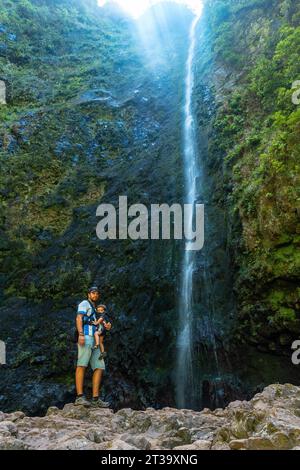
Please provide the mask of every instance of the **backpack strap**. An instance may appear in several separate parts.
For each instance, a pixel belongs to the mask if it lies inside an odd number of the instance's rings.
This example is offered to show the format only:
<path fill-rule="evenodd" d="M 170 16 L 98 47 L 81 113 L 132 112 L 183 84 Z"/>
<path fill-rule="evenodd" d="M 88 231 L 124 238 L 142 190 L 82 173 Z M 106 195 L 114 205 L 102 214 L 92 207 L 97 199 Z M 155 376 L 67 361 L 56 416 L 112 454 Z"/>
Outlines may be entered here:
<path fill-rule="evenodd" d="M 91 325 L 92 323 L 96 318 L 96 312 L 95 308 L 88 299 L 87 301 L 92 309 L 92 314 L 94 318 L 95 319 L 90 319 L 92 318 L 87 315 L 84 315 L 83 320 L 83 325 Z"/>
<path fill-rule="evenodd" d="M 93 304 L 90 304 L 92 303 L 88 300 L 87 300 L 89 304 L 90 305 L 94 315 L 96 316 L 97 314 L 96 310 Z"/>

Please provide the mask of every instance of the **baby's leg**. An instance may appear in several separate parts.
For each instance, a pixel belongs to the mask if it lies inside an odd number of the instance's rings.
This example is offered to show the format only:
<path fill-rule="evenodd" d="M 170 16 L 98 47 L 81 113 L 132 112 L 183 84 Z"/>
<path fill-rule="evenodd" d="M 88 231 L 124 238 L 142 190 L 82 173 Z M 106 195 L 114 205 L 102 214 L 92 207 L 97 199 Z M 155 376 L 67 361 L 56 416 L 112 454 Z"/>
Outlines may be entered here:
<path fill-rule="evenodd" d="M 100 346 L 100 350 L 102 354 L 105 350 L 104 347 L 104 337 L 103 335 L 99 335 Z"/>
<path fill-rule="evenodd" d="M 97 333 L 96 331 L 94 335 L 95 343 L 95 348 L 98 348 L 100 344 L 100 336 L 98 330 Z"/>
<path fill-rule="evenodd" d="M 104 336 L 103 334 L 99 336 L 100 342 L 100 352 L 101 350 L 100 354 L 99 359 L 105 359 L 107 355 L 107 354 L 104 349 Z"/>

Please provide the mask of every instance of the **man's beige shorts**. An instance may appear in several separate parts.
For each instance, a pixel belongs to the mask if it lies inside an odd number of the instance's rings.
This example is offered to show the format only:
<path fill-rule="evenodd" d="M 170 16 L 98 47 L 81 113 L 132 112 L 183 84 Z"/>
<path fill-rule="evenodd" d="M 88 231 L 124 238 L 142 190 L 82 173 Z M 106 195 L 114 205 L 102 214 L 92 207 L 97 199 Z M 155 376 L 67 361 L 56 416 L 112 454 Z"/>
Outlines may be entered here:
<path fill-rule="evenodd" d="M 105 363 L 103 359 L 99 360 L 100 350 L 98 349 L 93 350 L 94 342 L 94 336 L 85 336 L 85 345 L 83 346 L 78 345 L 78 355 L 77 366 L 86 367 L 90 364 L 92 370 L 99 369 L 105 370 Z"/>

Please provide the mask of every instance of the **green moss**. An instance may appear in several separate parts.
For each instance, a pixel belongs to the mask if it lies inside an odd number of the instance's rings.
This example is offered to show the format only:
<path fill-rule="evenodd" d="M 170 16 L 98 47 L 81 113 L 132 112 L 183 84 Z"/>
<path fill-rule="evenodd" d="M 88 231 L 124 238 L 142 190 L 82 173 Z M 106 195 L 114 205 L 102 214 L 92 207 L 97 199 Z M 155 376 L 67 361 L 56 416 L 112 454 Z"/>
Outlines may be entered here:
<path fill-rule="evenodd" d="M 209 150 L 214 159 L 218 158 L 223 164 L 224 185 L 223 189 L 230 212 L 230 222 L 234 228 L 230 233 L 236 269 L 236 289 L 238 297 L 239 322 L 242 330 L 256 342 L 266 342 L 268 336 L 272 337 L 273 349 L 287 345 L 286 340 L 280 342 L 280 330 L 287 327 L 296 333 L 299 329 L 299 298 L 295 286 L 300 277 L 299 222 L 298 215 L 300 204 L 299 194 L 300 180 L 299 162 L 300 150 L 300 109 L 292 103 L 292 84 L 300 75 L 300 64 L 296 57 L 300 55 L 299 5 L 294 2 L 256 1 L 236 1 L 222 0 L 215 2 L 207 0 L 208 14 L 206 20 L 209 25 L 208 33 L 211 37 L 214 60 L 225 75 L 231 77 L 232 83 L 224 82 L 218 92 L 222 94 L 222 101 L 217 109 L 210 135 Z M 277 333 L 279 339 L 273 341 Z"/>
<path fill-rule="evenodd" d="M 292 321 L 296 320 L 296 314 L 294 310 L 290 308 L 287 308 L 281 307 L 276 315 L 275 314 L 275 319 L 278 320 L 283 320 Z"/>
<path fill-rule="evenodd" d="M 285 297 L 285 292 L 283 291 L 273 290 L 275 291 L 271 291 L 268 297 L 268 301 L 272 307 L 274 309 L 278 308 L 279 305 L 284 301 Z"/>

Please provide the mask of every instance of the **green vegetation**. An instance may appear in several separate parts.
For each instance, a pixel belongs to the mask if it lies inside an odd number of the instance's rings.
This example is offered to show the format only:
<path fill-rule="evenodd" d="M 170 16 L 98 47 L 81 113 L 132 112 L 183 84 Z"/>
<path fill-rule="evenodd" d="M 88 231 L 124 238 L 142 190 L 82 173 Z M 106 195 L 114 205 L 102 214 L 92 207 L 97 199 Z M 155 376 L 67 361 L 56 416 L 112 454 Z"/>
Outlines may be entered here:
<path fill-rule="evenodd" d="M 295 293 L 295 285 L 300 275 L 299 239 L 300 227 L 299 221 L 300 201 L 300 108 L 292 103 L 293 83 L 300 78 L 300 7 L 299 2 L 285 1 L 225 1 L 207 2 L 213 13 L 208 19 L 215 60 L 236 80 L 224 97 L 223 104 L 219 106 L 213 128 L 213 134 L 210 144 L 210 151 L 224 158 L 225 185 L 234 189 L 227 195 L 234 220 L 238 215 L 242 223 L 242 234 L 238 231 L 233 234 L 232 244 L 240 247 L 237 253 L 236 263 L 239 267 L 236 284 L 239 300 L 240 326 L 251 340 L 261 328 L 261 333 L 266 336 L 274 334 L 273 323 L 279 333 L 287 328 L 291 332 L 300 332 L 299 292 Z"/>
<path fill-rule="evenodd" d="M 102 107 L 93 106 L 92 99 L 108 89 L 113 93 L 118 93 L 127 81 L 126 74 L 121 73 L 119 81 L 113 80 L 116 67 L 126 67 L 129 74 L 134 71 L 135 81 L 140 79 L 136 70 L 140 63 L 139 55 L 134 48 L 130 33 L 123 20 L 116 21 L 107 16 L 95 15 L 95 4 L 77 0 L 69 2 L 16 0 L 1 0 L 0 19 L 0 78 L 6 80 L 8 104 L 0 107 L 0 221 L 1 243 L 0 260 L 2 268 L 0 283 L 2 290 L 2 301 L 14 294 L 37 300 L 45 298 L 61 298 L 63 290 L 70 284 L 74 295 L 85 289 L 90 277 L 81 274 L 85 269 L 79 259 L 64 263 L 56 272 L 41 274 L 38 281 L 31 278 L 36 268 L 36 256 L 50 248 L 69 229 L 74 219 L 74 211 L 100 202 L 105 192 L 105 182 L 101 174 L 107 162 L 103 158 L 104 145 L 108 146 L 110 158 L 115 158 L 120 152 L 119 132 L 102 137 L 102 146 L 96 142 L 105 125 L 116 118 L 112 112 Z M 122 46 L 127 48 L 122 53 L 124 64 L 119 64 L 113 59 Z M 94 90 L 89 98 L 86 90 Z M 112 81 L 116 86 L 112 91 Z"/>

